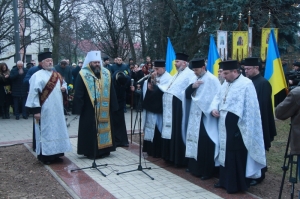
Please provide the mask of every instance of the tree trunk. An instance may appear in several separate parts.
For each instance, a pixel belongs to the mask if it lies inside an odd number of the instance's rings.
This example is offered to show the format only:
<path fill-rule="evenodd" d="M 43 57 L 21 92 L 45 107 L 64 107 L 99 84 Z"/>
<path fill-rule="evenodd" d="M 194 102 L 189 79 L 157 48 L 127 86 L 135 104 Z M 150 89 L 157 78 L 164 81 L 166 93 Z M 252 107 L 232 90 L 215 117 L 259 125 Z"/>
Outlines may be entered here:
<path fill-rule="evenodd" d="M 136 55 L 132 39 L 131 33 L 128 22 L 127 9 L 126 7 L 127 5 L 125 1 L 125 0 L 120 1 L 122 2 L 123 16 L 124 21 L 125 25 L 127 38 L 130 46 L 132 58 L 134 61 L 135 63 L 136 61 Z"/>
<path fill-rule="evenodd" d="M 145 58 L 146 56 L 146 46 L 145 33 L 143 23 L 142 11 L 142 7 L 141 0 L 139 0 L 138 5 L 139 19 L 140 33 L 141 39 L 142 53 L 142 57 Z"/>

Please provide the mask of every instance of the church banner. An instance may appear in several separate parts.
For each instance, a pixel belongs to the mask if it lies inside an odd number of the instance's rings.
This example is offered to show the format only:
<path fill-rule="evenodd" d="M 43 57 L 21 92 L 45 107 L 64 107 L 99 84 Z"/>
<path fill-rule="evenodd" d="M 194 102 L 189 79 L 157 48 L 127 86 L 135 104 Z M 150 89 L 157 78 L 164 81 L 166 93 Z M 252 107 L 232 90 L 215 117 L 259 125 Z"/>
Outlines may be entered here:
<path fill-rule="evenodd" d="M 228 51 L 227 42 L 227 31 L 223 31 L 219 30 L 217 32 L 217 46 L 218 52 L 222 61 L 227 60 Z"/>
<path fill-rule="evenodd" d="M 275 29 L 274 30 L 276 41 L 277 43 L 278 33 L 278 28 L 262 28 L 261 41 L 261 60 L 265 62 L 266 61 L 268 46 L 269 38 L 271 30 L 271 29 Z"/>
<path fill-rule="evenodd" d="M 252 57 L 252 27 L 248 27 L 248 57 Z"/>
<path fill-rule="evenodd" d="M 240 61 L 248 57 L 248 31 L 233 31 L 232 34 L 232 59 Z"/>

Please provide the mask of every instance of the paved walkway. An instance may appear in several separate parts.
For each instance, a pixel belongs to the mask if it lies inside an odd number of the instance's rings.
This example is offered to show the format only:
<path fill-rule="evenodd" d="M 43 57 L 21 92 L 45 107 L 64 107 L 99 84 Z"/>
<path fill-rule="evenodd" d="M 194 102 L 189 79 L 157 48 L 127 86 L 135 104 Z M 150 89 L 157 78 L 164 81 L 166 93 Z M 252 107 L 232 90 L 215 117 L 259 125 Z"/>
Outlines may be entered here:
<path fill-rule="evenodd" d="M 73 153 L 65 153 L 64 162 L 62 163 L 45 166 L 74 198 L 82 198 L 86 199 L 93 198 L 119 198 L 126 199 L 137 198 L 135 199 L 158 198 L 162 199 L 169 198 L 176 199 L 191 198 L 200 199 L 209 198 L 213 199 L 222 198 L 259 198 L 247 193 L 242 193 L 231 195 L 227 194 L 225 190 L 213 188 L 213 185 L 218 179 L 212 179 L 204 181 L 185 172 L 185 168 L 176 168 L 166 163 L 161 159 L 153 158 L 143 154 L 142 161 L 142 168 L 151 167 L 151 169 L 143 169 L 144 173 L 138 170 L 139 158 L 139 146 L 136 142 L 125 148 L 118 147 L 116 151 L 111 153 L 111 155 L 105 158 L 97 160 L 96 164 L 106 165 L 97 168 L 107 176 L 103 177 L 99 171 L 95 169 L 87 169 L 72 172 L 70 170 L 92 166 L 93 161 L 77 154 L 77 139 L 78 117 L 68 115 L 69 133 L 73 149 Z M 17 121 L 13 118 L 4 120 L 0 119 L 0 146 L 10 145 L 20 143 L 24 143 L 30 151 L 34 154 L 31 150 L 32 122 L 32 116 L 27 120 L 21 119 Z M 127 128 L 130 135 L 131 119 L 131 115 L 130 110 L 125 115 Z M 133 172 L 117 175 L 117 172 L 134 170 Z M 133 116 L 133 120 L 135 120 L 136 113 L 134 111 Z M 155 179 L 151 180 L 146 174 L 147 174 Z"/>

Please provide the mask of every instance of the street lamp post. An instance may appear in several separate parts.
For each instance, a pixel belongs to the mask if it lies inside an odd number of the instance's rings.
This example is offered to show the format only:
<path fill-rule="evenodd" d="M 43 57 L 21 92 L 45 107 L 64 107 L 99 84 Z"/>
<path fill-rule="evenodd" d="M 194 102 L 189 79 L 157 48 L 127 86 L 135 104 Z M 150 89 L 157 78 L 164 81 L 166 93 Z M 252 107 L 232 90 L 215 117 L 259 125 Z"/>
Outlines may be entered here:
<path fill-rule="evenodd" d="M 19 28 L 18 11 L 18 0 L 13 0 L 13 5 L 14 21 L 14 25 L 15 35 L 14 33 L 15 39 L 15 55 L 14 60 L 16 64 L 20 59 L 20 41 Z"/>

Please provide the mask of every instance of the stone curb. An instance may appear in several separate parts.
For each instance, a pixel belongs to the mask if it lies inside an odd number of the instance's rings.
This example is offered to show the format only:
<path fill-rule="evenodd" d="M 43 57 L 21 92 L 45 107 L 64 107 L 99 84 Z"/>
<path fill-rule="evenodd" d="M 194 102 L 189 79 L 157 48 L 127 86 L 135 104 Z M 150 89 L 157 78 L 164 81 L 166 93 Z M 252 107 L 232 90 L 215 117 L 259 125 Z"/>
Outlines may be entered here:
<path fill-rule="evenodd" d="M 80 199 L 80 197 L 71 189 L 64 183 L 66 182 L 63 182 L 59 176 L 47 165 L 44 165 L 44 166 L 57 181 L 70 195 L 73 199 Z M 35 154 L 33 150 L 31 149 L 29 145 L 25 143 L 24 145 L 35 157 Z"/>

